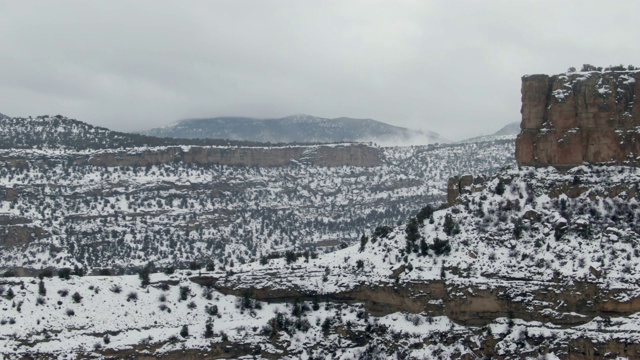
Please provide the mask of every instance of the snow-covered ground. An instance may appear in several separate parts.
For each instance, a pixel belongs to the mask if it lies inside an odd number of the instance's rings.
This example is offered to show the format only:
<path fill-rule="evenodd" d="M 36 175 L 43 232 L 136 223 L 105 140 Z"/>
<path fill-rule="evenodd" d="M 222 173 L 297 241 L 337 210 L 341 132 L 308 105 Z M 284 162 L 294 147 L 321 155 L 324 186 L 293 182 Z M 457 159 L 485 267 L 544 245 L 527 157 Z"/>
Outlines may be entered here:
<path fill-rule="evenodd" d="M 381 224 L 392 225 L 405 219 L 423 205 L 441 203 L 446 197 L 446 182 L 450 176 L 461 173 L 490 174 L 513 162 L 513 142 L 495 142 L 449 146 L 422 146 L 382 149 L 385 160 L 384 165 L 373 167 L 325 167 L 297 164 L 281 167 L 249 167 L 187 164 L 182 162 L 144 167 L 104 167 L 74 164 L 74 159 L 86 152 L 31 150 L 3 150 L 0 157 L 6 159 L 0 170 L 0 189 L 5 195 L 15 191 L 17 196 L 6 195 L 0 203 L 0 216 L 19 219 L 34 235 L 27 243 L 7 248 L 0 254 L 0 268 L 14 266 L 37 268 L 85 266 L 89 268 L 141 266 L 152 260 L 158 265 L 183 265 L 192 261 L 215 261 L 217 266 L 230 266 L 257 259 L 271 253 L 289 250 L 319 252 L 335 249 L 339 244 L 356 242 L 361 233 Z M 24 160 L 24 165 L 15 166 L 8 159 Z M 10 227 L 0 225 L 2 230 L 9 232 Z M 111 150 L 98 150 L 96 154 Z"/>
<path fill-rule="evenodd" d="M 21 356 L 44 354 L 58 358 L 91 357 L 99 358 L 128 351 L 160 355 L 196 349 L 206 353 L 216 346 L 232 349 L 240 345 L 250 353 L 228 351 L 230 357 L 254 354 L 260 359 L 269 354 L 288 359 L 308 359 L 326 356 L 342 359 L 363 358 L 372 354 L 377 358 L 395 358 L 430 359 L 458 357 L 464 354 L 477 354 L 479 344 L 489 336 L 496 339 L 495 352 L 500 355 L 522 356 L 530 350 L 534 359 L 542 344 L 559 347 L 558 355 L 562 355 L 565 344 L 575 338 L 591 339 L 595 342 L 620 341 L 639 342 L 640 318 L 636 315 L 610 319 L 596 318 L 583 325 L 568 329 L 546 323 L 501 317 L 481 328 L 459 326 L 444 316 L 431 316 L 427 314 L 395 313 L 378 317 L 369 315 L 362 305 L 319 302 L 315 305 L 309 301 L 298 304 L 256 302 L 250 299 L 243 305 L 245 298 L 221 294 L 189 281 L 187 273 L 179 272 L 173 275 L 151 274 L 151 285 L 143 288 L 137 276 L 53 278 L 43 279 L 46 295 L 39 295 L 39 280 L 29 278 L 9 278 L 2 280 L 3 295 L 0 299 L 0 354 L 9 358 Z M 180 299 L 182 287 L 189 288 L 185 300 Z M 72 298 L 77 292 L 82 297 L 78 303 Z M 14 294 L 13 298 L 7 299 L 9 288 Z M 556 358 L 553 350 L 546 358 Z M 171 284 L 162 290 L 162 282 Z M 185 325 L 189 335 L 183 333 Z M 217 312 L 211 310 L 215 305 Z"/>
<path fill-rule="evenodd" d="M 424 281 L 441 279 L 443 271 L 454 268 L 461 271 L 469 283 L 483 283 L 490 273 L 500 278 L 550 281 L 556 277 L 595 281 L 597 277 L 590 268 L 608 275 L 601 285 L 608 288 L 628 288 L 631 283 L 629 296 L 637 296 L 635 282 L 640 277 L 639 232 L 640 221 L 637 184 L 640 179 L 640 169 L 624 167 L 591 167 L 582 166 L 563 173 L 552 168 L 540 169 L 526 168 L 504 172 L 484 185 L 484 191 L 463 196 L 459 204 L 444 211 L 436 211 L 418 227 L 420 236 L 407 251 L 406 224 L 393 228 L 387 236 L 378 238 L 370 233 L 375 229 L 369 229 L 369 239 L 363 252 L 359 247 L 350 247 L 302 264 L 287 264 L 285 259 L 272 259 L 267 266 L 252 262 L 234 269 L 240 282 L 251 282 L 252 278 L 246 275 L 258 271 L 271 271 L 273 267 L 287 268 L 287 271 L 303 271 L 305 276 L 282 277 L 282 287 L 291 282 L 304 289 L 319 293 L 350 289 L 355 284 L 388 282 L 390 273 L 401 265 L 411 265 L 414 269 L 404 273 L 400 281 Z M 436 239 L 448 242 L 451 250 L 448 254 L 435 255 L 433 249 Z M 453 230 L 447 233 L 445 224 L 447 215 L 451 217 Z M 420 245 L 421 240 L 431 249 L 423 257 Z M 574 188 L 572 198 L 561 192 L 569 188 Z M 334 281 L 320 281 L 325 275 L 325 269 L 329 269 L 327 276 Z M 501 194 L 495 192 L 501 182 L 504 186 Z M 356 264 L 360 259 L 365 264 L 358 268 Z M 344 276 L 348 270 L 353 276 Z"/>
<path fill-rule="evenodd" d="M 636 344 L 640 342 L 640 316 L 612 307 L 606 315 L 592 311 L 584 314 L 570 312 L 566 305 L 550 295 L 546 302 L 530 295 L 542 290 L 560 294 L 582 283 L 595 285 L 599 295 L 584 301 L 603 301 L 632 308 L 638 294 L 638 187 L 640 168 L 582 166 L 563 173 L 552 168 L 508 170 L 484 184 L 484 191 L 461 196 L 458 206 L 423 214 L 414 228 L 405 224 L 387 228 L 377 236 L 367 231 L 367 240 L 315 258 L 275 258 L 211 272 L 200 270 L 152 274 L 149 286 L 143 287 L 138 276 L 43 278 L 46 294 L 40 295 L 38 278 L 1 278 L 0 353 L 10 357 L 20 354 L 75 354 L 100 356 L 129 350 L 160 355 L 191 349 L 209 353 L 218 346 L 234 352 L 230 357 L 249 355 L 308 359 L 320 357 L 350 358 L 447 358 L 488 354 L 506 357 L 563 358 L 569 349 L 584 346 L 610 347 L 614 344 Z M 336 294 L 365 286 L 409 288 L 443 282 L 447 292 L 444 298 L 429 298 L 427 294 L 415 294 L 428 300 L 423 312 L 411 313 L 404 311 L 374 316 L 363 303 L 325 302 L 325 295 Z M 510 304 L 522 303 L 526 312 L 516 312 L 513 317 L 496 315 L 481 327 L 459 325 L 437 310 L 450 301 L 467 297 L 470 301 L 481 292 L 510 297 Z M 217 279 L 215 289 L 296 289 L 307 301 L 284 300 L 268 303 L 254 300 L 249 290 L 246 297 L 227 295 L 190 280 L 195 277 Z M 408 228 L 418 229 L 415 241 L 407 240 Z M 571 316 L 576 325 L 558 325 Z M 545 318 L 522 320 L 518 314 Z M 72 299 L 76 291 L 82 298 L 78 303 Z M 449 244 L 438 248 L 436 238 Z M 184 337 L 180 334 L 186 325 L 189 335 Z M 309 300 L 315 293 L 318 303 Z"/>

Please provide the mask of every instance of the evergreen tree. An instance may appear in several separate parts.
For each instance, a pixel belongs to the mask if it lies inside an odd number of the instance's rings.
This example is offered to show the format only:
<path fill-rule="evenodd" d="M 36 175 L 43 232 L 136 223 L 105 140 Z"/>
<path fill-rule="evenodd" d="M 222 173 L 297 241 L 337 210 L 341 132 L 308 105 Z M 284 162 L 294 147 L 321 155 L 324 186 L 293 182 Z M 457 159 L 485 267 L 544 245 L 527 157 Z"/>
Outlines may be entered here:
<path fill-rule="evenodd" d="M 188 327 L 187 325 L 183 325 L 181 329 L 180 334 L 183 338 L 187 338 L 189 336 L 189 332 Z"/>
<path fill-rule="evenodd" d="M 434 244 L 431 247 L 435 254 L 438 255 L 445 255 L 450 253 L 451 249 L 451 247 L 448 240 L 440 240 L 437 236 L 434 240 Z"/>
<path fill-rule="evenodd" d="M 214 334 L 213 332 L 212 325 L 212 324 L 208 322 L 208 323 L 205 324 L 205 328 L 204 337 L 207 338 L 212 338 Z M 188 330 L 187 331 L 188 333 Z"/>
<path fill-rule="evenodd" d="M 84 269 L 79 267 L 76 265 L 74 266 L 73 275 L 80 276 L 80 277 L 84 276 Z"/>
<path fill-rule="evenodd" d="M 285 252 L 285 257 L 287 264 L 290 264 L 296 261 L 297 261 L 297 254 L 293 251 L 288 250 L 288 251 Z"/>
<path fill-rule="evenodd" d="M 72 270 L 69 268 L 61 268 L 58 272 L 58 274 L 59 278 L 67 280 L 70 278 L 71 272 Z"/>
<path fill-rule="evenodd" d="M 144 287 L 148 286 L 150 283 L 150 267 L 147 265 L 138 271 L 138 274 L 141 281 L 141 286 Z"/>
<path fill-rule="evenodd" d="M 325 336 L 328 335 L 332 325 L 332 318 L 331 320 L 328 316 L 323 322 L 321 326 L 323 333 Z"/>
<path fill-rule="evenodd" d="M 428 255 L 428 248 L 429 248 L 426 242 L 423 237 L 420 242 L 420 253 L 423 257 L 424 256 Z"/>
<path fill-rule="evenodd" d="M 44 296 L 46 296 L 46 292 L 47 292 L 43 281 L 41 278 L 39 284 L 39 289 L 38 291 L 39 295 Z"/>
<path fill-rule="evenodd" d="M 514 228 L 513 232 L 516 239 L 520 239 L 522 235 L 524 225 L 523 227 L 523 224 L 522 219 L 518 218 L 518 219 L 514 221 Z"/>
<path fill-rule="evenodd" d="M 215 266 L 214 262 L 210 261 L 206 264 L 206 271 L 210 272 L 215 271 Z"/>
<path fill-rule="evenodd" d="M 7 291 L 6 296 L 8 300 L 12 300 L 13 299 L 15 295 L 13 290 L 11 289 L 13 288 L 9 288 Z"/>
<path fill-rule="evenodd" d="M 448 235 L 452 235 L 454 229 L 456 224 L 455 223 L 451 214 L 447 213 L 445 217 L 443 228 L 444 232 Z"/>
<path fill-rule="evenodd" d="M 366 245 L 368 241 L 368 237 L 367 237 L 363 234 L 361 238 L 360 239 L 360 252 L 364 251 Z"/>
<path fill-rule="evenodd" d="M 185 301 L 187 300 L 190 293 L 190 288 L 187 286 L 181 286 L 180 289 L 180 301 Z"/>
<path fill-rule="evenodd" d="M 407 225 L 405 231 L 405 237 L 407 241 L 413 244 L 416 241 L 421 237 L 418 226 L 417 220 L 414 218 L 412 218 Z"/>
<path fill-rule="evenodd" d="M 433 207 L 430 205 L 426 205 L 428 206 L 423 207 L 416 216 L 417 219 L 419 223 L 423 224 L 425 219 L 430 218 L 431 218 L 432 215 L 434 211 Z"/>

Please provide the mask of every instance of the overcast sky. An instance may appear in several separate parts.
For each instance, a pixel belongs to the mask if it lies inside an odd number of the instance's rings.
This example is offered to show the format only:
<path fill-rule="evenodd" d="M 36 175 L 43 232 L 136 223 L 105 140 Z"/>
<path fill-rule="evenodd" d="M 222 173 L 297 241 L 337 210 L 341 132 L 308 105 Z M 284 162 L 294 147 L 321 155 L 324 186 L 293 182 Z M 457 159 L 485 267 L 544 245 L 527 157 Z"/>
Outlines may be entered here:
<path fill-rule="evenodd" d="M 326 117 L 371 118 L 400 126 L 435 131 L 452 140 L 494 132 L 507 123 L 520 120 L 520 79 L 523 74 L 564 72 L 569 66 L 624 64 L 640 65 L 639 26 L 640 1 L 346 1 L 297 0 L 285 1 L 252 0 L 208 1 L 49 1 L 0 1 L 0 112 L 12 116 L 60 114 L 116 130 L 133 131 L 166 125 L 183 118 L 226 116 L 279 117 L 300 113 Z"/>

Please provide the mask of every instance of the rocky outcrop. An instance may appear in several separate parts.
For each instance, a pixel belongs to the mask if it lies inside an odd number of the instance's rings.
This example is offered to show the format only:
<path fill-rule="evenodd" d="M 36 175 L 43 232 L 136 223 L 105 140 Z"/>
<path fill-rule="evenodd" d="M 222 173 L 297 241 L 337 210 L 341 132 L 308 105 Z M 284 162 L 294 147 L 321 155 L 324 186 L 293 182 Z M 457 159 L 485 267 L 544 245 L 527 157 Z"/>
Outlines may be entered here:
<path fill-rule="evenodd" d="M 521 131 L 516 141 L 516 159 L 518 164 L 528 166 L 546 166 L 567 167 L 590 163 L 613 163 L 623 165 L 640 166 L 640 102 L 635 102 L 636 94 L 640 92 L 640 71 L 611 71 L 603 72 L 587 72 L 562 74 L 553 76 L 543 75 L 531 75 L 522 78 L 522 112 Z"/>
<path fill-rule="evenodd" d="M 0 227 L 0 249 L 7 249 L 7 248 L 25 245 L 32 242 L 42 239 L 50 235 L 45 230 L 37 226 L 27 225 L 6 225 L 8 222 L 3 219 L 3 223 Z M 18 221 L 15 223 L 20 223 L 20 218 L 10 220 L 12 221 Z M 7 218 L 4 215 L 3 218 Z"/>
<path fill-rule="evenodd" d="M 4 200 L 5 201 L 14 201 L 18 198 L 18 194 L 19 194 L 17 190 L 13 188 L 1 187 L 0 188 L 0 199 Z"/>
<path fill-rule="evenodd" d="M 163 164 L 181 161 L 191 164 L 206 165 L 253 166 L 268 167 L 285 166 L 296 162 L 320 166 L 350 166 L 367 167 L 381 165 L 382 161 L 382 155 L 379 149 L 363 145 L 347 145 L 343 146 L 274 147 L 179 147 L 157 148 L 135 153 L 128 151 L 98 153 L 88 158 L 76 158 L 76 164 L 87 163 L 91 165 L 111 167 L 120 166 L 142 166 Z"/>
<path fill-rule="evenodd" d="M 456 202 L 460 195 L 465 194 L 469 194 L 480 191 L 484 188 L 483 184 L 485 183 L 486 179 L 482 176 L 478 176 L 474 177 L 468 174 L 467 175 L 451 177 L 448 181 L 447 188 L 447 202 L 448 206 L 453 206 Z"/>

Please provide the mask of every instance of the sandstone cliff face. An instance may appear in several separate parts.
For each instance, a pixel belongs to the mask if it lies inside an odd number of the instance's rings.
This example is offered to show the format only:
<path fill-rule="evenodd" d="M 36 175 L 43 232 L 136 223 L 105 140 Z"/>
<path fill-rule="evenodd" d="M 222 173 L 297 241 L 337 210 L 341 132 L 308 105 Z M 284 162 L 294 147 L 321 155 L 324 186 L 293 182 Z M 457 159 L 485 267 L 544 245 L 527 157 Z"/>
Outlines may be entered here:
<path fill-rule="evenodd" d="M 225 147 L 175 147 L 152 149 L 137 153 L 123 151 L 115 153 L 111 152 L 105 152 L 96 154 L 87 159 L 83 158 L 76 159 L 77 164 L 89 163 L 90 165 L 111 167 L 118 166 L 142 166 L 162 164 L 183 161 L 190 164 L 207 165 L 213 164 L 218 165 L 271 167 L 284 166 L 297 162 L 320 166 L 352 166 L 365 167 L 381 165 L 382 161 L 382 154 L 377 148 L 361 145 L 354 145 L 350 146 L 326 146 L 255 148 Z"/>
<path fill-rule="evenodd" d="M 521 132 L 516 141 L 516 159 L 518 164 L 528 166 L 551 166 L 566 167 L 590 163 L 603 163 L 612 162 L 618 164 L 636 166 L 640 165 L 640 102 L 635 102 L 636 94 L 640 92 L 640 72 L 630 71 L 592 72 L 554 75 L 556 76 L 538 75 L 526 76 L 522 78 L 522 112 Z"/>

